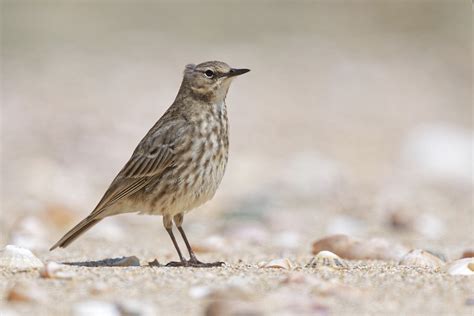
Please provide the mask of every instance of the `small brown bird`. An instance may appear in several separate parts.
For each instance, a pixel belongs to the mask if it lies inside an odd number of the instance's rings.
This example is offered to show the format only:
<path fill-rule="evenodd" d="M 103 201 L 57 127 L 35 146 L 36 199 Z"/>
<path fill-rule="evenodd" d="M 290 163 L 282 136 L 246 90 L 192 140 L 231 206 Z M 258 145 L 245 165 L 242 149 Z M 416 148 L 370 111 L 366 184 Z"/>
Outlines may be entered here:
<path fill-rule="evenodd" d="M 225 100 L 232 79 L 236 76 L 247 73 L 250 69 L 235 69 L 222 62 L 211 61 L 196 65 L 192 64 L 186 66 L 181 86 L 174 102 L 140 142 L 131 157 L 113 181 L 94 210 L 55 244 L 50 250 L 60 247 L 66 247 L 82 234 L 106 217 L 123 213 L 136 212 L 141 214 L 162 215 L 164 225 L 178 253 L 180 261 L 167 263 L 168 266 L 182 266 L 205 267 L 221 266 L 223 262 L 203 263 L 197 259 L 189 243 L 182 227 L 184 214 L 211 199 L 214 195 L 223 177 L 228 158 L 228 121 Z M 191 259 L 185 261 L 172 232 L 173 220 L 185 243 Z"/>

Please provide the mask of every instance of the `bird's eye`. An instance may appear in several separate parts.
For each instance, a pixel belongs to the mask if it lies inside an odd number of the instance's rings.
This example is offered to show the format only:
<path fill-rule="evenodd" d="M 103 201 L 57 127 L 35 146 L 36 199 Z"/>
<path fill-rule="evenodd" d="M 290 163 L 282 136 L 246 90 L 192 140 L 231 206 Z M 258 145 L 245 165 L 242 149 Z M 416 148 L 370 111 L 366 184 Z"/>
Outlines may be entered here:
<path fill-rule="evenodd" d="M 214 76 L 214 72 L 212 70 L 209 70 L 205 71 L 205 75 L 209 78 L 212 78 Z"/>

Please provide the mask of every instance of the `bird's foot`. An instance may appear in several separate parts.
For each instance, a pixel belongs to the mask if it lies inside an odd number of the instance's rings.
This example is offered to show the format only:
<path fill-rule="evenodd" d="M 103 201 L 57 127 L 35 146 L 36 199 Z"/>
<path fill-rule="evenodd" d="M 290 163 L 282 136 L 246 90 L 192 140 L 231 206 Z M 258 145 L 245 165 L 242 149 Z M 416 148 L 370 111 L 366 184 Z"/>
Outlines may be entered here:
<path fill-rule="evenodd" d="M 220 261 L 208 263 L 200 262 L 200 261 L 196 259 L 192 259 L 188 261 L 189 266 L 194 267 L 201 267 L 205 268 L 216 267 L 220 267 L 224 265 L 225 263 Z"/>
<path fill-rule="evenodd" d="M 184 261 L 172 261 L 165 265 L 168 267 L 193 267 L 202 268 L 219 267 L 223 266 L 225 264 L 224 262 L 220 262 L 204 263 L 196 259 L 190 259 L 192 260 Z"/>

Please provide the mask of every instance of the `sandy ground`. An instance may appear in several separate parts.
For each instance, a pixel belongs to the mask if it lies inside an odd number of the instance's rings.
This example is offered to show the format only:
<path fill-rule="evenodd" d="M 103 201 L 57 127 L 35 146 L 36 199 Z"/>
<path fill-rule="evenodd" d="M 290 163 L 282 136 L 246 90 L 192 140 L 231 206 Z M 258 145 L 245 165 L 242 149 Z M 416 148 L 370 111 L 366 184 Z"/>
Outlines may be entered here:
<path fill-rule="evenodd" d="M 39 271 L 21 272 L 0 268 L 0 315 L 246 315 L 474 315 L 474 277 L 447 275 L 445 266 L 435 269 L 398 265 L 397 249 L 426 249 L 452 262 L 474 248 L 472 186 L 472 9 L 469 3 L 438 1 L 376 1 L 275 3 L 269 11 L 267 3 L 208 3 L 113 2 L 1 1 L 1 45 L 2 97 L 0 249 L 10 243 L 30 249 L 44 262 L 91 262 L 126 256 L 137 256 L 141 267 L 98 267 L 68 266 L 69 279 L 39 277 Z M 157 259 L 161 264 L 177 258 L 159 217 L 125 215 L 105 220 L 66 249 L 49 252 L 48 248 L 90 211 L 140 139 L 174 99 L 185 63 L 216 59 L 253 70 L 233 83 L 228 98 L 231 133 L 230 161 L 222 184 L 213 200 L 185 217 L 184 227 L 201 260 L 224 260 L 226 267 L 210 269 L 147 267 L 147 262 Z M 381 238 L 388 246 L 383 250 L 369 245 L 354 252 L 389 256 L 393 260 L 347 260 L 347 268 L 340 270 L 307 268 L 314 240 L 340 233 L 363 239 Z M 292 262 L 292 269 L 261 268 L 260 263 L 284 257 Z M 12 298 L 12 291 L 27 296 Z"/>
<path fill-rule="evenodd" d="M 38 279 L 38 273 L 12 274 L 2 270 L 1 278 L 8 278 L 10 284 L 17 281 L 36 284 L 45 300 L 36 304 L 2 304 L 2 315 L 28 314 L 47 315 L 66 315 L 78 310 L 80 305 L 92 300 L 133 307 L 132 311 L 152 315 L 197 315 L 209 312 L 219 304 L 220 312 L 211 315 L 398 315 L 472 315 L 473 280 L 466 277 L 454 277 L 424 269 L 419 269 L 374 261 L 368 262 L 354 262 L 348 271 L 323 273 L 298 266 L 292 271 L 273 269 L 262 270 L 254 264 L 231 263 L 226 268 L 199 269 L 134 267 L 130 268 L 71 268 L 77 274 L 72 281 Z M 100 291 L 95 288 L 100 281 Z M 3 292 L 7 284 L 2 284 Z M 417 295 L 422 290 L 424 295 Z M 301 257 L 302 262 L 308 258 Z M 287 281 L 293 278 L 297 281 Z"/>

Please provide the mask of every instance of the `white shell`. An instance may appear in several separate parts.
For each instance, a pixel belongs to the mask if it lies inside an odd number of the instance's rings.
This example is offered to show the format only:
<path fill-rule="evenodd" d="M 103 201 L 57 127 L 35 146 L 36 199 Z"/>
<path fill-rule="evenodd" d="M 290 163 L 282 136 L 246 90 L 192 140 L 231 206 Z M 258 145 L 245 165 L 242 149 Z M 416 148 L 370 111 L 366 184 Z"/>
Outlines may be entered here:
<path fill-rule="evenodd" d="M 257 265 L 261 268 L 275 268 L 286 269 L 288 270 L 293 268 L 293 264 L 292 263 L 289 259 L 285 258 L 281 258 L 277 259 L 274 259 L 268 262 L 262 262 Z"/>
<path fill-rule="evenodd" d="M 419 249 L 414 249 L 409 252 L 400 259 L 399 265 L 409 266 L 413 266 L 429 268 L 436 269 L 441 268 L 445 263 L 441 259 L 427 251 Z"/>
<path fill-rule="evenodd" d="M 474 258 L 466 258 L 462 259 L 456 260 L 450 263 L 447 267 L 447 273 L 451 275 L 473 275 L 474 273 Z"/>
<path fill-rule="evenodd" d="M 346 262 L 338 256 L 335 254 L 329 251 L 320 251 L 316 256 L 312 258 L 310 262 L 307 265 L 307 267 L 314 268 L 322 268 L 339 269 L 348 268 L 348 266 Z"/>
<path fill-rule="evenodd" d="M 30 250 L 12 245 L 7 245 L 0 253 L 0 267 L 8 268 L 12 270 L 23 271 L 39 268 L 43 267 L 43 264 Z"/>

